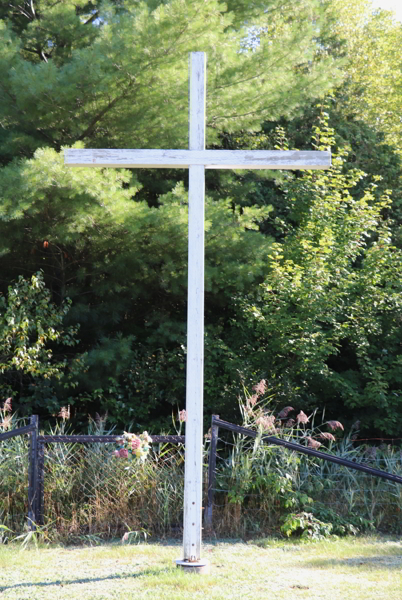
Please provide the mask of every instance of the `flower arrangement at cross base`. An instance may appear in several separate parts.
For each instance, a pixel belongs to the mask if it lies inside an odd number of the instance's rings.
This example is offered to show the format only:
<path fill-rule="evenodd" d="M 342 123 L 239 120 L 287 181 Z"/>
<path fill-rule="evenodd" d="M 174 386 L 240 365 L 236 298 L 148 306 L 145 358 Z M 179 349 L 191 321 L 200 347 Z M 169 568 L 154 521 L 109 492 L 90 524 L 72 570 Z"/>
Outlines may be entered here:
<path fill-rule="evenodd" d="M 134 458 L 144 462 L 148 455 L 152 443 L 152 439 L 146 431 L 139 435 L 132 433 L 124 432 L 123 436 L 118 441 L 118 449 L 114 451 L 114 455 L 121 458 Z"/>

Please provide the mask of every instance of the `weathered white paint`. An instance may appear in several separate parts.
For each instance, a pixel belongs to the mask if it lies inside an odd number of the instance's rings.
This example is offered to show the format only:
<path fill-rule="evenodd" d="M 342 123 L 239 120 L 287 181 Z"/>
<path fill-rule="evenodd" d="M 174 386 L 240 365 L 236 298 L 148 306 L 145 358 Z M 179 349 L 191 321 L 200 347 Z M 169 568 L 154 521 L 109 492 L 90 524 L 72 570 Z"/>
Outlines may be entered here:
<path fill-rule="evenodd" d="M 204 197 L 205 174 L 203 166 L 192 166 L 190 170 L 189 193 L 189 246 L 188 269 L 187 360 L 186 389 L 186 407 L 187 419 L 186 423 L 185 458 L 184 515 L 183 526 L 183 551 L 185 560 L 199 560 L 201 555 L 202 501 L 203 394 L 204 352 Z"/>
<path fill-rule="evenodd" d="M 205 53 L 201 52 L 192 52 L 190 58 L 189 115 L 189 151 L 205 151 L 205 116 L 206 94 L 206 60 Z M 191 162 L 191 164 L 203 164 L 201 163 L 195 163 Z"/>
<path fill-rule="evenodd" d="M 191 53 L 190 95 L 189 150 L 145 150 L 71 149 L 65 151 L 65 165 L 74 167 L 167 168 L 189 168 L 189 245 L 188 300 L 187 373 L 186 406 L 188 419 L 186 425 L 184 523 L 183 545 L 185 561 L 178 561 L 181 565 L 195 561 L 200 567 L 205 564 L 200 560 L 201 550 L 202 463 L 203 423 L 204 281 L 204 218 L 205 168 L 232 169 L 325 169 L 331 166 L 331 152 L 305 151 L 280 151 L 264 150 L 258 151 L 236 150 L 205 150 L 205 53 Z"/>
<path fill-rule="evenodd" d="M 82 167 L 95 166 L 99 167 L 144 168 L 188 168 L 192 165 L 202 165 L 209 169 L 328 169 L 331 165 L 331 153 L 327 151 L 307 151 L 249 150 L 205 150 L 196 148 L 188 150 L 114 150 L 100 149 L 96 150 L 84 149 L 71 149 L 65 150 L 65 164 L 69 166 Z"/>
<path fill-rule="evenodd" d="M 188 289 L 187 346 L 186 401 L 185 474 L 184 489 L 183 549 L 184 561 L 200 562 L 201 554 L 202 512 L 202 468 L 203 428 L 203 385 L 204 363 L 204 253 L 205 171 L 204 165 L 191 165 L 189 171 L 189 218 L 188 247 Z M 205 146 L 205 53 L 192 53 L 190 76 L 189 146 L 192 151 L 202 151 Z"/>

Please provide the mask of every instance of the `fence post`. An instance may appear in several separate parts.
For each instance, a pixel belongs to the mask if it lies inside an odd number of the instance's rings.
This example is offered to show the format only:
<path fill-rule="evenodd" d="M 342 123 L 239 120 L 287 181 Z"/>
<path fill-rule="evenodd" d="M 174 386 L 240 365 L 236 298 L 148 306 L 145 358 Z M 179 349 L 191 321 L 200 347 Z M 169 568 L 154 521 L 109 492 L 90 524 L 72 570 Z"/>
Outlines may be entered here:
<path fill-rule="evenodd" d="M 219 426 L 215 424 L 215 419 L 219 419 L 219 415 L 212 415 L 211 426 L 211 438 L 209 452 L 208 477 L 208 489 L 207 504 L 204 519 L 205 528 L 211 530 L 212 526 L 213 508 L 215 484 L 216 484 L 216 456 Z"/>
<path fill-rule="evenodd" d="M 38 495 L 37 485 L 38 481 L 38 425 L 39 420 L 37 415 L 32 415 L 30 418 L 30 424 L 34 426 L 34 430 L 30 434 L 29 464 L 28 475 L 28 525 L 30 529 L 34 531 L 36 528 L 37 517 Z"/>

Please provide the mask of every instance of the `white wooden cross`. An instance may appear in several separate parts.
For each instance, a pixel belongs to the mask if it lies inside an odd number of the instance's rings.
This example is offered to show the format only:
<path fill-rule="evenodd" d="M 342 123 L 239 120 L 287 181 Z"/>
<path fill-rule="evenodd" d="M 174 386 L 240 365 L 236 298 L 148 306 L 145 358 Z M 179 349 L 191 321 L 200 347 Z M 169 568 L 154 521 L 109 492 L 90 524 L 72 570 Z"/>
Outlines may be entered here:
<path fill-rule="evenodd" d="M 206 95 L 205 54 L 201 52 L 191 52 L 189 131 L 189 150 L 160 150 L 144 149 L 135 150 L 107 149 L 89 150 L 71 149 L 65 151 L 65 165 L 73 167 L 162 168 L 189 168 L 188 293 L 187 360 L 186 402 L 187 420 L 186 424 L 183 559 L 179 564 L 194 567 L 201 567 L 206 563 L 201 560 L 202 500 L 203 397 L 204 343 L 204 220 L 205 168 L 230 169 L 325 169 L 331 166 L 331 155 L 329 151 L 205 150 L 205 107 Z"/>

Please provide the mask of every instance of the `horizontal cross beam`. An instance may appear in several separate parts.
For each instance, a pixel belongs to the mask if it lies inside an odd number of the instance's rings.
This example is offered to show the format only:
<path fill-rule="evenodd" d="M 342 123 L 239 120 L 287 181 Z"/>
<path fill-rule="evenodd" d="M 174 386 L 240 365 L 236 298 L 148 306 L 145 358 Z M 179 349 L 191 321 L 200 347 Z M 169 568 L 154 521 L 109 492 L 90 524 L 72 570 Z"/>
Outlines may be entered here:
<path fill-rule="evenodd" d="M 215 169 L 326 169 L 331 166 L 331 151 L 291 151 L 269 150 L 188 150 L 114 149 L 67 149 L 65 153 L 65 165 L 73 167 L 85 167 L 146 168 L 187 168 L 191 165 L 201 165 L 206 168 Z"/>

